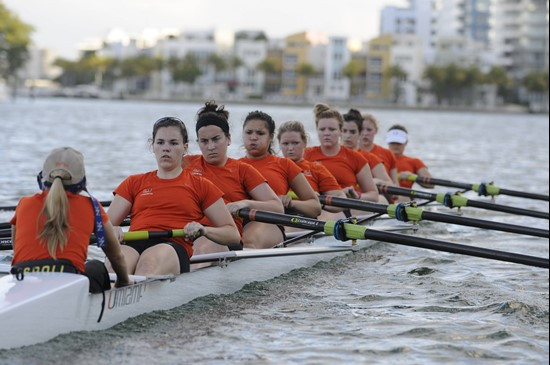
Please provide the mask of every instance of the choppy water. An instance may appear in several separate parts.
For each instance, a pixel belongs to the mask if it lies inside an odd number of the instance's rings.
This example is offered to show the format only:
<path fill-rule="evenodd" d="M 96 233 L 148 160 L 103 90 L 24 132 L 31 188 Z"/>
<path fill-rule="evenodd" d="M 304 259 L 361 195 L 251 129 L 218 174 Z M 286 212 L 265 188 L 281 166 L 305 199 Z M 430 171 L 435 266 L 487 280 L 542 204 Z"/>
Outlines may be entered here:
<path fill-rule="evenodd" d="M 387 363 L 400 361 L 406 363 L 549 363 L 549 319 L 548 270 L 377 242 L 363 251 L 291 273 L 267 282 L 254 283 L 231 295 L 204 297 L 170 311 L 163 311 L 135 318 L 106 331 L 65 335 L 46 343 L 26 348 L 0 352 L 0 364 L 78 363 L 83 364 L 108 363 L 119 364 L 148 363 L 165 364 L 188 363 Z M 0 205 L 15 205 L 21 195 L 35 192 L 35 177 L 47 152 L 54 147 L 70 145 L 82 151 L 86 158 L 90 190 L 100 199 L 110 199 L 110 193 L 126 175 L 154 169 L 155 162 L 146 144 L 152 124 L 159 116 L 172 115 L 191 122 L 200 105 L 93 101 L 39 100 L 34 102 L 21 101 L 15 104 L 0 104 L 0 165 Z M 548 116 L 373 110 L 385 130 L 394 123 L 405 124 L 410 130 L 409 154 L 421 157 L 435 176 L 468 182 L 495 181 L 502 187 L 549 194 L 549 123 Z M 548 258 L 548 240 L 423 221 L 417 235 Z M 466 210 L 467 216 L 548 229 L 548 221 L 482 211 Z M 309 125 L 315 143 L 311 108 L 263 107 L 278 122 L 297 118 Z M 256 106 L 229 105 L 233 127 L 232 157 L 241 157 L 240 128 L 245 115 Z M 549 212 L 548 203 L 503 196 L 498 198 L 498 203 Z M 12 213 L 0 212 L 0 221 L 7 221 Z M 0 252 L 0 259 L 7 260 L 7 252 Z M 10 332 L 0 326 L 3 337 Z M 198 151 L 193 142 L 190 150 Z M 377 141 L 383 142 L 382 132 Z"/>

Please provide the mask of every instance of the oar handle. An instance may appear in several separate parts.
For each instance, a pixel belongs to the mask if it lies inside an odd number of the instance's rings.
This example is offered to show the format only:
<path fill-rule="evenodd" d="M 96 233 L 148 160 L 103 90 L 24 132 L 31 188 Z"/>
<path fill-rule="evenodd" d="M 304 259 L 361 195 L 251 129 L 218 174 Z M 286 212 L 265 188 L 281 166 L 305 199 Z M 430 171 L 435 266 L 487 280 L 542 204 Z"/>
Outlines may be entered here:
<path fill-rule="evenodd" d="M 180 237 L 184 237 L 184 229 L 174 229 L 176 230 L 156 231 L 129 231 L 123 233 L 123 241 L 134 241 L 165 238 L 170 238 L 174 237 L 178 238 Z"/>

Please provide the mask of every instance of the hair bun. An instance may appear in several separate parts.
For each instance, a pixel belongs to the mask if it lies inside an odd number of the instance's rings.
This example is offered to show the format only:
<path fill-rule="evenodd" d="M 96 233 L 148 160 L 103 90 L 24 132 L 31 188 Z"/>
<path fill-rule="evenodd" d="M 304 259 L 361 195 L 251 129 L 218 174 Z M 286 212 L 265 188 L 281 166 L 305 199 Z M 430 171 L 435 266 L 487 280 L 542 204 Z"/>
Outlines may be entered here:
<path fill-rule="evenodd" d="M 328 105 L 321 103 L 319 103 L 314 106 L 314 113 L 317 117 L 318 116 L 327 111 L 331 109 L 330 108 Z"/>

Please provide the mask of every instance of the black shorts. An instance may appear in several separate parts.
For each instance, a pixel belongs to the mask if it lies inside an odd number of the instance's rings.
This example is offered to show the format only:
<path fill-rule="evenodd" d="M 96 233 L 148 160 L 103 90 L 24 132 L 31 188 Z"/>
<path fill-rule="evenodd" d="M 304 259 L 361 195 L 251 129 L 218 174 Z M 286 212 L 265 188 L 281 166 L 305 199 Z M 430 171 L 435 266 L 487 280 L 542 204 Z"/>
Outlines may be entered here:
<path fill-rule="evenodd" d="M 126 242 L 122 244 L 131 247 L 137 251 L 140 256 L 145 250 L 158 244 L 166 244 L 171 246 L 175 251 L 178 257 L 180 266 L 180 273 L 189 272 L 190 270 L 190 259 L 188 255 L 186 250 L 180 244 L 173 242 L 168 241 L 161 239 L 154 239 L 150 240 L 142 240 Z"/>
<path fill-rule="evenodd" d="M 32 272 L 59 272 L 85 275 L 89 280 L 89 292 L 94 293 L 98 293 L 111 288 L 109 276 L 108 272 L 104 264 L 98 260 L 90 260 L 85 263 L 85 272 L 83 273 L 78 270 L 69 260 L 61 259 L 52 259 L 31 260 L 15 264 L 14 267 L 21 269 L 23 273 Z"/>

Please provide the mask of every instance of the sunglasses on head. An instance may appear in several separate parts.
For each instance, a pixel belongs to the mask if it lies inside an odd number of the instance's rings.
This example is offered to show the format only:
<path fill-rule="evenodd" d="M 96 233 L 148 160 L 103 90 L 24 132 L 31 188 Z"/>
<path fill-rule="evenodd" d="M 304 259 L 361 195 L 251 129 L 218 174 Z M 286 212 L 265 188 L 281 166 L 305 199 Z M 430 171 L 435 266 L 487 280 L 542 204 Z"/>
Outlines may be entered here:
<path fill-rule="evenodd" d="M 158 119 L 154 124 L 154 128 L 164 126 L 177 125 L 181 125 L 185 127 L 185 125 L 183 121 L 178 118 L 174 117 L 165 117 Z"/>

